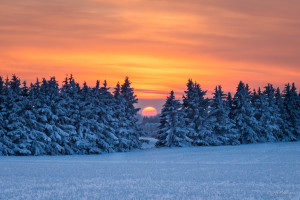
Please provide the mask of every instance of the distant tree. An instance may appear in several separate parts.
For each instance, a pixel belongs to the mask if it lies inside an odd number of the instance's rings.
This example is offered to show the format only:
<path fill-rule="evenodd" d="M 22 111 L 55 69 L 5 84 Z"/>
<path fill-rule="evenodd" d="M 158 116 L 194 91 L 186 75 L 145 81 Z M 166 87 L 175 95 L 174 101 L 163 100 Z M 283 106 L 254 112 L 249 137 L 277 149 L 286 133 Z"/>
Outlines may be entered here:
<path fill-rule="evenodd" d="M 177 101 L 172 90 L 169 97 L 168 95 L 166 102 L 163 106 L 163 108 L 160 117 L 160 127 L 159 125 L 160 130 L 158 134 L 158 141 L 156 144 L 157 147 L 164 146 L 170 147 L 174 146 L 178 146 L 181 147 L 189 144 L 190 140 L 187 136 L 187 132 L 185 128 L 184 121 L 184 112 L 180 103 L 178 99 Z"/>
<path fill-rule="evenodd" d="M 157 116 L 144 116 L 142 120 L 142 124 L 151 123 L 159 123 L 159 115 L 155 115 Z"/>

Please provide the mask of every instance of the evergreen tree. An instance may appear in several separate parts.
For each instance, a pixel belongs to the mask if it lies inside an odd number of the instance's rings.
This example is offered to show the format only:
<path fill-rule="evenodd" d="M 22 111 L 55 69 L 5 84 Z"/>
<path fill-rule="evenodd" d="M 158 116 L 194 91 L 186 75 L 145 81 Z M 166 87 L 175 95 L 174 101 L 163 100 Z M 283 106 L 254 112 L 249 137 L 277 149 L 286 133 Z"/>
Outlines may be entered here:
<path fill-rule="evenodd" d="M 260 101 L 262 106 L 261 109 L 261 116 L 259 120 L 260 125 L 261 129 L 262 138 L 261 141 L 266 141 L 273 142 L 278 140 L 281 134 L 280 131 L 280 125 L 282 122 L 279 109 L 277 105 L 275 103 L 275 89 L 274 89 L 272 84 L 268 84 L 265 88 L 264 92 L 260 94 Z"/>
<path fill-rule="evenodd" d="M 40 124 L 37 119 L 38 115 L 37 108 L 39 104 L 38 96 L 39 92 L 39 84 L 38 79 L 36 85 L 32 84 L 30 86 L 27 99 L 23 99 L 24 110 L 25 109 L 23 112 L 23 117 L 25 120 L 25 125 L 28 129 L 28 134 L 31 141 L 30 150 L 32 155 L 44 155 L 48 153 L 45 150 L 45 144 L 50 141 L 50 139 L 45 133 L 41 131 L 41 127 Z"/>
<path fill-rule="evenodd" d="M 177 101 L 172 90 L 169 97 L 168 95 L 166 102 L 163 107 L 160 117 L 160 127 L 159 125 L 160 130 L 158 134 L 158 141 L 156 144 L 157 147 L 164 146 L 170 147 L 174 146 L 178 146 L 180 147 L 190 144 L 190 139 L 186 136 L 187 132 L 184 126 L 184 112 L 180 103 L 178 99 Z"/>
<path fill-rule="evenodd" d="M 68 144 L 68 134 L 60 128 L 60 124 L 61 125 L 64 118 L 65 111 L 63 110 L 59 101 L 60 97 L 58 84 L 55 77 L 51 77 L 49 81 L 43 79 L 40 89 L 39 96 L 39 103 L 37 106 L 37 119 L 41 128 L 41 131 L 45 133 L 49 139 L 49 142 L 46 143 L 45 149 L 47 153 L 52 155 L 65 154 L 66 152 L 63 144 Z"/>
<path fill-rule="evenodd" d="M 89 120 L 92 120 L 93 122 L 92 126 L 90 128 L 91 132 L 95 133 L 96 139 L 96 143 L 94 147 L 90 150 L 93 153 L 99 153 L 108 152 L 110 148 L 110 144 L 106 140 L 104 133 L 105 129 L 105 123 L 103 120 L 106 118 L 103 115 L 105 111 L 103 107 L 102 103 L 100 99 L 100 91 L 101 93 L 100 86 L 100 82 L 98 79 L 94 88 L 93 87 L 91 93 L 93 100 L 93 109 Z"/>
<path fill-rule="evenodd" d="M 293 133 L 292 126 L 292 125 L 289 119 L 289 116 L 285 107 L 283 103 L 283 99 L 279 88 L 277 88 L 275 95 L 275 103 L 279 110 L 280 114 L 280 118 L 277 119 L 280 120 L 276 123 L 279 125 L 280 130 L 279 134 L 278 139 L 282 141 L 291 141 L 296 140 L 296 139 Z"/>
<path fill-rule="evenodd" d="M 288 118 L 286 118 L 290 121 L 292 132 L 293 136 L 294 134 L 294 139 L 292 140 L 296 140 L 300 135 L 300 123 L 299 100 L 296 90 L 295 84 L 293 83 L 291 87 L 290 84 L 286 84 L 283 96 L 284 98 L 283 104 L 286 110 Z"/>
<path fill-rule="evenodd" d="M 7 132 L 5 128 L 6 107 L 5 103 L 6 99 L 5 90 L 5 83 L 0 75 L 0 156 L 3 155 L 7 155 L 9 150 L 9 148 L 4 144 L 6 143 L 5 138 L 7 138 Z"/>
<path fill-rule="evenodd" d="M 183 97 L 183 109 L 185 114 L 186 112 L 185 122 L 187 126 L 188 132 L 189 130 L 188 137 L 189 137 L 193 140 L 193 144 L 196 145 L 208 145 L 211 135 L 211 131 L 207 123 L 206 125 L 206 120 L 208 115 L 208 111 L 209 101 L 208 99 L 204 97 L 207 91 L 203 91 L 200 86 L 199 84 L 195 83 L 190 79 L 187 84 L 187 91 L 186 89 L 185 94 Z"/>
<path fill-rule="evenodd" d="M 232 96 L 230 92 L 228 92 L 227 99 L 226 98 L 227 106 L 229 109 L 229 118 L 232 119 L 233 119 L 233 112 L 232 114 L 233 106 L 233 100 Z"/>
<path fill-rule="evenodd" d="M 113 107 L 113 113 L 114 123 L 112 124 L 114 128 L 118 141 L 116 144 L 116 150 L 119 151 L 128 151 L 130 148 L 130 142 L 127 138 L 127 126 L 128 126 L 126 117 L 127 117 L 125 110 L 125 100 L 121 95 L 121 88 L 119 83 L 119 81 L 114 89 L 113 96 L 114 96 Z"/>
<path fill-rule="evenodd" d="M 7 120 L 5 126 L 7 133 L 7 142 L 10 143 L 9 147 L 12 151 L 14 155 L 31 155 L 30 146 L 31 142 L 28 135 L 29 130 L 25 125 L 25 120 L 22 116 L 23 111 L 24 107 L 21 96 L 21 83 L 19 78 L 14 74 L 9 82 L 9 87 L 7 88 L 6 101 L 6 108 L 7 110 L 5 118 Z"/>
<path fill-rule="evenodd" d="M 78 153 L 82 154 L 86 154 L 99 153 L 104 152 L 98 146 L 98 132 L 96 131 L 101 131 L 101 129 L 98 124 L 97 120 L 97 116 L 94 107 L 95 109 L 94 102 L 94 97 L 92 94 L 92 90 L 88 87 L 86 83 L 84 83 L 80 93 L 79 114 L 80 114 L 78 123 L 77 128 L 78 136 L 81 139 L 76 142 L 76 145 Z"/>
<path fill-rule="evenodd" d="M 80 140 L 80 137 L 78 137 L 77 130 L 79 114 L 79 91 L 80 89 L 75 81 L 71 73 L 70 77 L 66 77 L 60 90 L 59 96 L 57 100 L 57 107 L 56 111 L 58 118 L 59 116 L 59 121 L 57 122 L 57 126 L 63 134 L 64 140 L 62 144 L 64 148 L 64 154 L 74 154 L 77 150 L 75 145 L 78 140 Z"/>
<path fill-rule="evenodd" d="M 210 110 L 208 120 L 208 122 L 212 128 L 213 133 L 212 136 L 211 141 L 208 143 L 211 145 L 220 145 L 235 144 L 239 144 L 237 131 L 234 127 L 234 123 L 233 122 L 229 117 L 230 109 L 228 104 L 229 103 L 225 101 L 226 97 L 226 96 L 222 90 L 221 86 L 217 86 L 215 90 L 211 105 L 210 106 Z"/>
<path fill-rule="evenodd" d="M 129 147 L 129 149 L 142 147 L 141 146 L 141 141 L 140 143 L 139 138 L 142 134 L 141 129 L 138 127 L 137 122 L 138 121 L 137 116 L 137 112 L 141 109 L 139 108 L 135 108 L 135 106 L 134 106 L 138 101 L 138 100 L 134 94 L 134 89 L 130 86 L 131 84 L 128 77 L 127 78 L 126 76 L 125 81 L 121 87 L 120 93 L 122 98 L 124 99 L 123 105 L 125 109 L 124 108 L 125 114 L 126 132 L 123 133 L 126 139 L 130 142 Z"/>
<path fill-rule="evenodd" d="M 233 118 L 235 123 L 235 127 L 237 128 L 240 135 L 239 139 L 241 143 L 255 143 L 259 141 L 259 139 L 257 133 L 258 122 L 254 116 L 254 111 L 252 106 L 250 103 L 250 94 L 248 85 L 244 86 L 246 85 L 241 81 L 237 87 L 237 91 L 234 97 L 233 104 Z"/>
<path fill-rule="evenodd" d="M 102 109 L 100 110 L 101 112 L 99 116 L 100 123 L 103 123 L 103 130 L 102 135 L 103 133 L 103 138 L 108 145 L 106 151 L 109 152 L 113 152 L 115 147 L 118 143 L 118 138 L 116 137 L 116 133 L 113 127 L 113 122 L 114 124 L 115 120 L 113 116 L 113 109 L 114 103 L 113 96 L 109 91 L 110 87 L 107 87 L 107 84 L 106 79 L 103 84 L 103 87 L 100 88 L 99 99 L 100 97 L 99 102 L 100 106 Z"/>

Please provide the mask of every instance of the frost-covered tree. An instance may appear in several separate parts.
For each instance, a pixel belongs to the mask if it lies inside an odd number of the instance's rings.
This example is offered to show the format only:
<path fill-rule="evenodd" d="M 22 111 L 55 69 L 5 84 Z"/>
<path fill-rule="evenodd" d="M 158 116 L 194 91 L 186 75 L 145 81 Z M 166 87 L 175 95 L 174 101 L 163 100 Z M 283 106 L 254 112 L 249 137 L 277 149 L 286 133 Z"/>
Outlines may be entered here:
<path fill-rule="evenodd" d="M 70 154 L 68 147 L 68 138 L 69 134 L 60 128 L 63 123 L 65 111 L 61 105 L 60 100 L 61 96 L 60 95 L 60 90 L 56 81 L 55 77 L 51 77 L 50 80 L 43 79 L 40 89 L 39 96 L 39 103 L 37 106 L 37 119 L 41 127 L 41 131 L 45 133 L 49 139 L 46 145 L 46 150 L 47 154 L 55 155 L 60 154 Z M 65 146 L 68 148 L 66 152 Z"/>
<path fill-rule="evenodd" d="M 164 146 L 170 147 L 174 146 L 178 146 L 181 147 L 187 145 L 191 142 L 187 135 L 187 131 L 185 127 L 184 120 L 184 112 L 181 104 L 178 99 L 177 101 L 175 98 L 174 93 L 175 92 L 171 91 L 170 96 L 168 96 L 166 101 L 163 107 L 160 117 L 160 127 L 159 125 L 160 130 L 157 137 L 158 138 L 158 142 L 156 144 L 157 147 Z"/>
<path fill-rule="evenodd" d="M 98 121 L 103 124 L 103 129 L 102 133 L 104 141 L 109 145 L 107 146 L 106 147 L 106 151 L 109 152 L 113 152 L 115 147 L 118 143 L 118 139 L 116 136 L 115 129 L 113 128 L 113 124 L 115 120 L 113 116 L 113 111 L 114 101 L 113 96 L 109 91 L 110 87 L 107 87 L 107 83 L 105 79 L 102 87 L 100 88 L 99 99 L 99 107 L 102 107 L 99 111 L 99 116 Z"/>
<path fill-rule="evenodd" d="M 7 140 L 7 131 L 5 127 L 6 127 L 6 121 L 5 119 L 7 114 L 6 103 L 5 104 L 6 100 L 7 88 L 5 87 L 5 83 L 2 77 L 0 75 L 0 155 L 6 155 L 8 154 L 10 149 L 9 148 L 7 145 L 8 141 Z"/>
<path fill-rule="evenodd" d="M 127 116 L 125 110 L 125 100 L 121 95 L 121 87 L 119 83 L 119 81 L 114 89 L 113 96 L 114 96 L 113 103 L 113 115 L 114 123 L 112 123 L 116 135 L 118 139 L 118 141 L 116 144 L 116 150 L 119 151 L 128 151 L 130 148 L 130 142 L 127 138 L 127 125 L 128 127 L 127 120 Z"/>
<path fill-rule="evenodd" d="M 11 80 L 8 83 L 6 90 L 7 91 L 5 100 L 6 114 L 5 118 L 6 120 L 5 126 L 6 132 L 6 146 L 10 147 L 11 152 L 7 152 L 10 154 L 19 155 L 31 155 L 30 146 L 30 140 L 28 134 L 29 131 L 27 126 L 25 124 L 25 119 L 22 115 L 24 110 L 24 106 L 22 101 L 21 92 L 21 82 L 19 78 L 15 75 L 13 75 Z"/>
<path fill-rule="evenodd" d="M 233 119 L 235 123 L 235 127 L 237 128 L 240 135 L 239 139 L 241 143 L 255 143 L 259 141 L 258 134 L 257 136 L 258 123 L 255 117 L 254 116 L 254 111 L 252 106 L 250 102 L 250 93 L 248 85 L 246 85 L 241 81 L 237 87 L 237 91 L 234 97 L 233 104 Z"/>
<path fill-rule="evenodd" d="M 211 130 L 206 122 L 206 120 L 208 115 L 208 111 L 209 101 L 205 96 L 207 91 L 202 90 L 199 84 L 195 83 L 189 78 L 187 85 L 187 89 L 183 98 L 183 109 L 185 114 L 186 112 L 185 121 L 188 131 L 188 137 L 192 139 L 194 145 L 209 145 L 209 141 L 211 136 Z"/>
<path fill-rule="evenodd" d="M 142 134 L 141 130 L 137 124 L 138 119 L 137 118 L 137 112 L 141 109 L 139 108 L 135 108 L 135 104 L 139 101 L 134 93 L 134 89 L 131 86 L 131 82 L 130 82 L 128 77 L 126 77 L 124 82 L 121 87 L 120 94 L 121 98 L 123 98 L 123 104 L 125 113 L 125 120 L 127 121 L 124 121 L 126 129 L 124 129 L 122 134 L 124 139 L 126 139 L 130 142 L 128 145 L 129 149 L 135 148 L 139 148 L 141 145 L 141 141 L 140 143 L 139 138 Z"/>
<path fill-rule="evenodd" d="M 104 133 L 106 129 L 106 118 L 105 109 L 103 106 L 103 104 L 100 99 L 100 95 L 101 91 L 100 86 L 100 81 L 96 81 L 96 86 L 92 88 L 91 93 L 93 105 L 90 115 L 89 120 L 93 122 L 90 127 L 90 131 L 95 134 L 94 135 L 96 140 L 95 141 L 95 145 L 93 145 L 94 147 L 89 151 L 92 153 L 97 153 L 110 152 L 112 144 L 110 144 L 107 140 L 110 138 L 106 138 L 105 133 Z"/>
<path fill-rule="evenodd" d="M 102 127 L 99 125 L 98 120 L 97 110 L 95 110 L 95 102 L 93 93 L 90 87 L 88 87 L 86 83 L 85 84 L 84 82 L 83 87 L 80 91 L 79 100 L 79 113 L 77 125 L 76 124 L 77 130 L 77 137 L 81 138 L 75 143 L 78 153 L 83 154 L 89 154 L 102 153 L 103 149 L 99 147 L 98 142 L 98 136 L 102 131 Z"/>
<path fill-rule="evenodd" d="M 62 145 L 64 148 L 64 154 L 73 154 L 77 151 L 75 143 L 81 139 L 78 135 L 77 132 L 79 116 L 79 93 L 80 89 L 79 85 L 75 80 L 71 73 L 70 77 L 66 77 L 59 91 L 59 98 L 56 100 L 58 105 L 55 112 L 59 119 L 56 126 L 60 129 L 64 136 L 64 142 Z"/>
<path fill-rule="evenodd" d="M 280 118 L 277 119 L 277 123 L 279 126 L 280 130 L 278 138 L 281 141 L 291 141 L 296 140 L 295 135 L 294 137 L 292 125 L 290 121 L 289 116 L 285 107 L 283 103 L 283 100 L 282 95 L 279 88 L 277 88 L 275 95 L 275 105 L 278 107 L 280 115 Z"/>
<path fill-rule="evenodd" d="M 262 107 L 262 114 L 260 120 L 260 125 L 262 128 L 261 132 L 264 140 L 267 141 L 271 142 L 278 141 L 279 138 L 281 134 L 280 125 L 282 122 L 281 116 L 280 115 L 280 111 L 278 107 L 275 102 L 276 102 L 275 97 L 275 90 L 272 84 L 268 84 L 265 88 L 264 92 L 260 95 L 260 98 L 263 106 L 264 105 L 266 106 Z"/>
<path fill-rule="evenodd" d="M 227 106 L 229 109 L 229 118 L 232 119 L 233 117 L 232 111 L 233 109 L 233 98 L 231 93 L 229 92 L 228 92 L 226 100 Z"/>
<path fill-rule="evenodd" d="M 283 101 L 283 105 L 286 110 L 287 113 L 285 114 L 287 115 L 286 119 L 290 121 L 292 130 L 292 134 L 294 135 L 295 139 L 299 138 L 300 134 L 300 123 L 299 100 L 296 89 L 294 82 L 291 87 L 290 84 L 287 84 L 283 93 L 284 100 Z"/>
<path fill-rule="evenodd" d="M 230 144 L 234 145 L 239 144 L 237 131 L 234 127 L 234 125 L 233 121 L 229 118 L 230 108 L 228 104 L 229 103 L 225 101 L 226 97 L 226 96 L 222 90 L 221 86 L 216 86 L 214 94 L 210 107 L 208 121 L 209 124 L 212 129 L 212 134 L 211 141 L 208 143 L 211 145 L 226 145 Z"/>
<path fill-rule="evenodd" d="M 267 95 L 266 93 L 262 93 L 260 88 L 259 88 L 257 94 L 254 88 L 251 100 L 254 110 L 254 115 L 256 119 L 258 122 L 257 133 L 259 138 L 259 142 L 268 142 L 266 141 L 274 142 L 276 139 L 274 135 L 277 130 L 280 129 L 276 126 L 273 114 L 272 106 L 269 105 L 270 101 L 267 100 Z M 268 91 L 268 96 L 272 95 L 270 92 L 272 91 Z M 267 90 L 268 90 L 272 89 L 268 85 Z"/>

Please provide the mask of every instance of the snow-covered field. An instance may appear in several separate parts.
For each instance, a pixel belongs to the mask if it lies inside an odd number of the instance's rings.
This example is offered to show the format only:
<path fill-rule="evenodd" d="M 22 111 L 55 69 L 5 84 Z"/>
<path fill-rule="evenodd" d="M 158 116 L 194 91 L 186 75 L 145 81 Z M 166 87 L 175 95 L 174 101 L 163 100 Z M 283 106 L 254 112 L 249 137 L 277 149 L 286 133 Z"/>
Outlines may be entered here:
<path fill-rule="evenodd" d="M 69 156 L 14 157 L 0 157 L 0 199 L 300 199 L 300 142 L 264 144 L 256 144 L 235 146 L 203 147 L 146 149 L 127 153 L 117 153 L 101 155 Z"/>

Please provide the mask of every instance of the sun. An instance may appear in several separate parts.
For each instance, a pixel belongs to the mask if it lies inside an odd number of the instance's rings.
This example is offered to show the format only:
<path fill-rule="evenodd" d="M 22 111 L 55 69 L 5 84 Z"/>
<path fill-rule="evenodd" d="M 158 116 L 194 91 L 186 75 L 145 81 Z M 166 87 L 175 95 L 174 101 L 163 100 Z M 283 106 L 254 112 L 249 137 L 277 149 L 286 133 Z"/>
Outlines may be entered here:
<path fill-rule="evenodd" d="M 149 107 L 145 107 L 142 111 L 142 115 L 145 116 L 153 116 L 157 115 L 157 111 L 154 107 L 148 106 Z"/>

